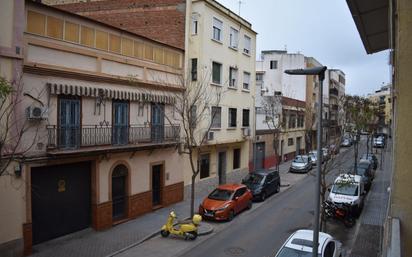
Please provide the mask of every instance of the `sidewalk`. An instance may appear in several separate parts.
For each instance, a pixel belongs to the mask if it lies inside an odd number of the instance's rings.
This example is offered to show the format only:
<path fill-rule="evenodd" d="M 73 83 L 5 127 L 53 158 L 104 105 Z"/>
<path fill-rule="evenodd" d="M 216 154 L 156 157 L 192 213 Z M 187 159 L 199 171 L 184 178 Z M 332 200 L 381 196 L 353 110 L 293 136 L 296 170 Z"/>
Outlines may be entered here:
<path fill-rule="evenodd" d="M 104 231 L 95 231 L 91 228 L 62 237 L 37 245 L 33 247 L 33 257 L 59 256 L 60 257 L 75 257 L 84 256 L 97 257 L 108 256 L 120 250 L 131 246 L 135 246 L 151 237 L 151 236 L 156 235 L 166 220 L 170 211 L 174 210 L 180 219 L 186 218 L 190 211 L 190 197 L 189 199 L 190 186 L 185 186 L 185 198 L 182 202 L 160 209 L 124 223 L 118 225 Z M 279 166 L 282 187 L 281 188 L 282 192 L 299 181 L 304 178 L 307 174 L 295 174 L 287 173 L 291 162 L 286 162 Z M 202 200 L 217 184 L 217 177 L 200 181 L 196 186 L 195 206 L 198 206 Z M 241 179 L 247 174 L 247 170 L 231 172 L 227 174 L 227 183 L 240 183 Z"/>
<path fill-rule="evenodd" d="M 378 167 L 375 174 L 375 178 L 370 191 L 368 194 L 362 214 L 359 220 L 360 221 L 360 225 L 355 242 L 350 254 L 351 257 L 376 257 L 381 256 L 381 245 L 383 234 L 383 229 L 389 198 L 389 194 L 386 189 L 390 186 L 391 168 L 391 163 L 390 152 L 391 154 L 390 144 L 388 144 L 388 148 L 385 150 L 382 168 Z M 377 154 L 379 161 L 381 156 Z"/>

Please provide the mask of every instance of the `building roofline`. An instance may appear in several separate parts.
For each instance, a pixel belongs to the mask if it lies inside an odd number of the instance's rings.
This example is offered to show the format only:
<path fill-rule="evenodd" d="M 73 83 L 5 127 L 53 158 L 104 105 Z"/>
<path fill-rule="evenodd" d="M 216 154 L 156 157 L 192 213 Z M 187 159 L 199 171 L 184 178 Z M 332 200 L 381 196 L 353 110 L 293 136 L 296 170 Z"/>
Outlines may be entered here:
<path fill-rule="evenodd" d="M 155 43 L 161 45 L 180 51 L 185 51 L 185 49 L 184 48 L 180 48 L 166 43 L 155 40 L 139 34 L 126 30 L 120 28 L 91 18 L 84 16 L 56 7 L 44 4 L 43 3 L 32 0 L 25 0 L 27 4 L 28 3 L 38 7 L 50 10 L 55 12 L 59 12 L 66 15 L 70 15 L 70 16 L 100 25 L 127 34 Z"/>
<path fill-rule="evenodd" d="M 213 7 L 217 10 L 223 13 L 229 17 L 237 22 L 242 23 L 244 23 L 245 27 L 249 30 L 255 34 L 259 34 L 257 32 L 252 29 L 252 24 L 248 21 L 232 11 L 231 10 L 220 3 L 214 0 L 193 0 L 193 3 L 198 2 L 202 2 L 202 1 L 209 5 Z"/>

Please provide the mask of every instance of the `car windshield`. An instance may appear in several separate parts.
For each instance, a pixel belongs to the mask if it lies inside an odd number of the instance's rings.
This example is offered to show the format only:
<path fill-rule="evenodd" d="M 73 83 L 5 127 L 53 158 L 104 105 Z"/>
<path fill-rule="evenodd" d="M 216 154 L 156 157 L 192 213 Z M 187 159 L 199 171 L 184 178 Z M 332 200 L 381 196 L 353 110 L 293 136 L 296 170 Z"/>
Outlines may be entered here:
<path fill-rule="evenodd" d="M 251 173 L 252 174 L 248 174 L 244 180 L 243 179 L 244 183 L 255 184 L 259 184 L 263 183 L 264 177 L 263 175 Z"/>
<path fill-rule="evenodd" d="M 232 195 L 233 191 L 222 189 L 216 189 L 211 193 L 210 193 L 208 197 L 209 199 L 218 200 L 230 200 Z"/>
<path fill-rule="evenodd" d="M 371 155 L 363 154 L 361 158 L 362 159 L 367 160 L 371 160 L 372 158 L 372 156 Z"/>
<path fill-rule="evenodd" d="M 339 184 L 334 184 L 332 189 L 332 193 L 343 195 L 353 196 L 357 196 L 358 194 L 358 185 L 353 183 L 337 183 Z"/>
<path fill-rule="evenodd" d="M 370 163 L 368 162 L 363 161 L 359 163 L 358 166 L 359 167 L 367 169 L 369 167 Z"/>
<path fill-rule="evenodd" d="M 305 156 L 297 156 L 294 160 L 295 163 L 307 163 L 307 157 Z"/>
<path fill-rule="evenodd" d="M 312 256 L 312 252 L 308 252 L 300 250 L 294 249 L 288 247 L 284 247 L 279 253 L 277 256 L 278 257 L 310 257 Z M 319 255 L 318 253 L 318 257 L 321 257 L 320 253 Z"/>
<path fill-rule="evenodd" d="M 309 155 L 317 157 L 315 156 L 317 156 L 317 152 L 316 151 L 313 151 L 309 152 Z"/>

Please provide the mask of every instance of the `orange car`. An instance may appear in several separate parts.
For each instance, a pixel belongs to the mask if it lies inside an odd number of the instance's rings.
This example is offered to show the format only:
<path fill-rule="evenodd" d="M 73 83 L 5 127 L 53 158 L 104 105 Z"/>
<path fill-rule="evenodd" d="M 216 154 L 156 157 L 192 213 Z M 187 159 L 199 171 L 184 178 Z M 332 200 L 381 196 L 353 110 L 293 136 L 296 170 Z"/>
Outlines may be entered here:
<path fill-rule="evenodd" d="M 252 206 L 252 194 L 250 190 L 244 185 L 236 184 L 227 184 L 225 185 L 220 185 L 205 198 L 202 203 L 199 207 L 199 214 L 206 218 L 218 220 L 232 220 L 235 215 L 245 209 L 250 209 Z"/>

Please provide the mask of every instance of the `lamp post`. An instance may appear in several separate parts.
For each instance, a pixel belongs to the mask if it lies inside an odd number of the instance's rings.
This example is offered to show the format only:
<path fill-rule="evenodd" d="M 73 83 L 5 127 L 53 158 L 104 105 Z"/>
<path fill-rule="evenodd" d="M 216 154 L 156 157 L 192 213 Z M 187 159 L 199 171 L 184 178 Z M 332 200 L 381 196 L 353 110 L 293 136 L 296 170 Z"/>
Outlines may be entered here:
<path fill-rule="evenodd" d="M 319 83 L 318 100 L 319 103 L 317 113 L 318 111 L 318 119 L 319 121 L 317 125 L 317 156 L 316 177 L 315 202 L 315 206 L 313 242 L 312 256 L 317 257 L 318 248 L 319 242 L 319 236 L 320 220 L 319 222 L 320 214 L 320 194 L 321 172 L 321 168 L 323 155 L 322 150 L 322 119 L 323 97 L 323 82 L 325 78 L 325 72 L 328 68 L 326 66 L 317 67 L 304 69 L 285 70 L 285 73 L 291 75 L 317 75 L 319 79 L 320 85 Z"/>

